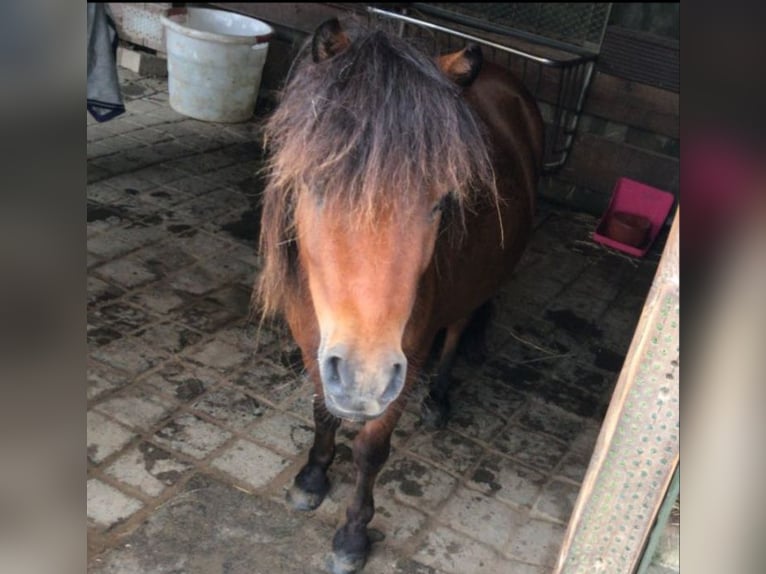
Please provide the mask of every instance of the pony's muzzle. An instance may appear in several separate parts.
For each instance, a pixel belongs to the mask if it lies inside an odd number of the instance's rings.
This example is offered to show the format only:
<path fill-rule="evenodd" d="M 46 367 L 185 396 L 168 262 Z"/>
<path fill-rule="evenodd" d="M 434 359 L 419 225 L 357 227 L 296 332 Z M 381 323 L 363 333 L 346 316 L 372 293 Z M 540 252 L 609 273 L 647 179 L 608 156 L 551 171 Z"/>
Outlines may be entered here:
<path fill-rule="evenodd" d="M 347 347 L 336 345 L 320 356 L 320 375 L 323 383 L 326 406 L 331 413 L 338 417 L 353 420 L 367 420 L 380 416 L 392 401 L 396 399 L 403 389 L 406 376 L 407 360 L 402 352 L 383 352 L 375 359 L 366 361 L 349 351 Z"/>

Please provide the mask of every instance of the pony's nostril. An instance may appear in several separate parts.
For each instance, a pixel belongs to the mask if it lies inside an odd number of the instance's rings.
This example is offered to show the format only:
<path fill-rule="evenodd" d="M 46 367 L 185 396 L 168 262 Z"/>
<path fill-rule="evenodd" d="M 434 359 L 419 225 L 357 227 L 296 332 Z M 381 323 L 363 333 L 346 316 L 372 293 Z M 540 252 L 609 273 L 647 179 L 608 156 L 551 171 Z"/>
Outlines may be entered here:
<path fill-rule="evenodd" d="M 385 402 L 389 402 L 395 399 L 398 395 L 403 385 L 404 379 L 405 366 L 400 363 L 396 363 L 392 366 L 391 377 L 387 386 L 380 398 L 381 401 Z"/>
<path fill-rule="evenodd" d="M 334 356 L 329 359 L 329 362 L 331 379 L 336 382 L 340 380 L 339 366 L 341 359 L 338 357 Z"/>
<path fill-rule="evenodd" d="M 340 372 L 342 359 L 337 356 L 331 356 L 326 361 L 326 382 L 328 385 L 337 386 L 341 386 L 341 376 Z"/>
<path fill-rule="evenodd" d="M 328 372 L 330 376 L 330 380 L 334 383 L 340 383 L 340 367 L 341 357 L 331 357 L 327 360 L 328 368 Z"/>

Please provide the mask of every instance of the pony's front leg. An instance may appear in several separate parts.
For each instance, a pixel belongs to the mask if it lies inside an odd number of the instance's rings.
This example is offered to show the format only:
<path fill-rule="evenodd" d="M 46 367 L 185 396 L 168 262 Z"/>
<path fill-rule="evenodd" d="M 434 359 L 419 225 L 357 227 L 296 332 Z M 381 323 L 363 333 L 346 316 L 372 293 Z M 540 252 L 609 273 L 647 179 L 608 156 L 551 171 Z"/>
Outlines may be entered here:
<path fill-rule="evenodd" d="M 333 551 L 329 566 L 332 574 L 352 574 L 363 567 L 370 549 L 370 544 L 367 532 L 367 526 L 374 514 L 373 488 L 377 475 L 389 456 L 391 434 L 399 418 L 402 406 L 396 400 L 380 418 L 367 422 L 358 433 L 354 441 L 353 452 L 356 469 L 356 483 L 352 500 L 346 512 L 346 523 L 336 531 L 333 541 Z"/>
<path fill-rule="evenodd" d="M 313 404 L 315 431 L 314 443 L 310 450 L 308 460 L 296 477 L 293 485 L 287 494 L 287 500 L 295 508 L 299 510 L 313 510 L 319 506 L 330 489 L 330 483 L 327 477 L 327 471 L 333 460 L 335 453 L 335 433 L 341 421 L 329 413 L 325 406 L 324 397 L 318 393 L 314 396 Z"/>

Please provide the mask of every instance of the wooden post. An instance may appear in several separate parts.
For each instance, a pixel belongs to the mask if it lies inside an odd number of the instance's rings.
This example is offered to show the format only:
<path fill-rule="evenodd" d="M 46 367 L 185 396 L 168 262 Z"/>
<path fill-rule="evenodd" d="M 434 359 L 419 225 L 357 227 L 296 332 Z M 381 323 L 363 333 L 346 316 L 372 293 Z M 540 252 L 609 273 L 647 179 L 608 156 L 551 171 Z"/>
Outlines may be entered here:
<path fill-rule="evenodd" d="M 677 209 L 667 242 L 620 375 L 561 547 L 554 574 L 632 574 L 640 561 L 645 544 L 679 460 L 679 215 Z"/>

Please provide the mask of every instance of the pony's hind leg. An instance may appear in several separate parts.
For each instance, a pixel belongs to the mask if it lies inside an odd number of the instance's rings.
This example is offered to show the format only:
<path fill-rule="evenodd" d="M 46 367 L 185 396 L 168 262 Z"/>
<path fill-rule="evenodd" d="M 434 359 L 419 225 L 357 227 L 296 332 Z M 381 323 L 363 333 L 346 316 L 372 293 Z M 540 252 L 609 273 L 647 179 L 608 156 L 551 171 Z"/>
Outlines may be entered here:
<path fill-rule="evenodd" d="M 330 483 L 327 477 L 327 471 L 333 460 L 335 452 L 335 433 L 341 421 L 329 413 L 325 406 L 324 399 L 321 395 L 315 394 L 313 403 L 315 430 L 314 442 L 309 453 L 308 461 L 297 475 L 291 488 L 287 493 L 287 500 L 295 508 L 299 510 L 313 510 L 320 505 L 330 488 Z"/>
<path fill-rule="evenodd" d="M 423 401 L 421 406 L 422 420 L 427 427 L 439 429 L 445 427 L 448 419 L 450 408 L 448 393 L 451 370 L 454 362 L 461 333 L 469 321 L 469 317 L 447 327 L 442 348 L 440 355 L 435 379 L 431 382 L 428 395 Z"/>
<path fill-rule="evenodd" d="M 446 332 L 437 368 L 436 376 L 430 386 L 428 396 L 424 399 L 421 408 L 423 422 L 427 427 L 439 429 L 446 426 L 450 411 L 448 392 L 451 380 L 451 373 L 459 345 L 462 339 L 463 346 L 474 362 L 484 350 L 484 335 L 491 312 L 491 307 L 488 301 L 467 317 L 448 326 Z"/>

